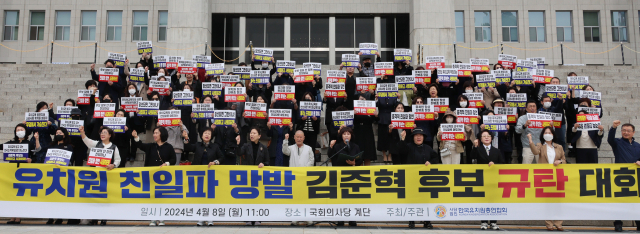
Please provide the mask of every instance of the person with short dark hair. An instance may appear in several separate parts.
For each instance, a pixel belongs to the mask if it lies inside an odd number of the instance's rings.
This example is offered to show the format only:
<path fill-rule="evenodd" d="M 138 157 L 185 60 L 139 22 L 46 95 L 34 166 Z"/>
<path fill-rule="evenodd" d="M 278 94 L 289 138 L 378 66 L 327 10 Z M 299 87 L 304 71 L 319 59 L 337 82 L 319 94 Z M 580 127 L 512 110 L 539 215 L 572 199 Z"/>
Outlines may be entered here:
<path fill-rule="evenodd" d="M 119 78 L 117 82 L 110 81 L 108 82 L 99 82 L 99 76 L 95 70 L 95 64 L 91 64 L 91 76 L 94 81 L 98 82 L 98 88 L 100 97 L 103 97 L 108 94 L 114 100 L 118 100 L 123 92 L 126 85 L 126 79 L 128 75 L 129 69 L 129 61 L 127 58 L 123 68 L 119 68 Z M 104 64 L 108 68 L 116 68 L 115 62 L 111 59 L 107 59 Z M 118 109 L 117 104 L 116 102 L 116 109 Z"/>
<path fill-rule="evenodd" d="M 153 131 L 153 143 L 144 143 L 140 140 L 138 135 L 135 129 L 132 133 L 132 136 L 134 139 L 136 145 L 134 145 L 145 153 L 145 158 L 144 167 L 150 167 L 158 166 L 161 168 L 164 166 L 176 165 L 176 154 L 174 150 L 172 145 L 166 142 L 168 140 L 169 134 L 167 130 L 161 126 L 157 126 Z M 164 220 L 151 220 L 149 226 L 164 226 Z"/>
<path fill-rule="evenodd" d="M 490 168 L 493 164 L 505 164 L 504 157 L 498 148 L 492 146 L 493 136 L 489 130 L 483 129 L 478 136 L 479 140 L 474 141 L 474 146 L 471 153 L 471 157 L 477 160 L 477 164 L 488 164 Z M 499 230 L 500 228 L 497 224 L 497 220 L 481 220 L 481 229 L 484 230 L 488 229 L 489 227 L 494 230 Z"/>
<path fill-rule="evenodd" d="M 412 131 L 410 138 L 406 141 L 407 132 L 401 132 L 401 140 L 397 142 L 400 154 L 406 155 L 405 158 L 404 164 L 419 164 L 423 165 L 428 166 L 432 164 L 439 164 L 440 160 L 437 153 L 430 145 L 426 144 L 425 140 L 427 136 L 427 132 L 421 128 L 417 128 Z M 434 229 L 430 221 L 423 221 L 423 227 L 429 229 Z M 409 228 L 415 228 L 415 221 L 409 221 Z"/>
<path fill-rule="evenodd" d="M 22 123 L 20 123 L 15 126 L 14 131 L 14 136 L 11 140 L 4 143 L 4 144 L 0 144 L 0 150 L 3 150 L 5 144 L 27 144 L 28 146 L 28 157 L 26 163 L 30 163 L 35 162 L 35 152 L 40 151 L 41 145 L 40 147 L 39 141 L 28 141 L 28 137 L 30 134 L 28 129 L 26 125 Z M 18 217 L 13 217 L 5 224 L 20 224 L 22 219 Z M 34 138 L 39 136 L 39 133 L 34 134 Z M 18 166 L 20 164 L 18 161 Z"/>
<path fill-rule="evenodd" d="M 51 135 L 55 134 L 57 127 L 55 123 L 54 115 L 52 110 L 52 106 L 51 106 L 45 102 L 39 102 L 36 107 L 37 112 L 48 112 L 49 114 L 48 127 L 41 129 L 36 129 L 32 131 L 28 131 L 28 133 L 39 134 L 39 138 L 32 137 L 30 141 L 34 142 L 38 139 L 40 145 L 43 146 L 49 145 L 52 141 Z M 34 163 L 43 163 L 47 152 L 40 151 L 35 153 Z M 21 123 L 26 124 L 26 120 Z"/>
<path fill-rule="evenodd" d="M 528 120 L 528 116 L 525 114 L 518 118 L 516 126 L 515 132 L 521 135 L 520 140 L 522 142 L 523 150 L 523 157 L 522 164 L 532 164 L 534 159 L 538 157 L 538 155 L 532 153 L 527 135 L 530 134 L 536 136 L 540 135 L 543 129 L 537 128 L 529 128 L 531 121 Z M 526 113 L 536 113 L 537 109 L 536 101 L 530 100 L 526 104 Z M 539 138 L 534 138 L 532 143 L 540 143 Z"/>
<path fill-rule="evenodd" d="M 49 145 L 47 146 L 43 146 L 41 150 L 47 153 L 48 149 L 59 149 L 66 150 L 72 152 L 74 152 L 73 147 L 71 144 L 69 135 L 68 131 L 64 128 L 63 127 L 59 127 L 56 129 L 56 133 L 54 137 L 54 141 Z M 63 220 L 64 219 L 49 219 L 46 224 L 55 224 L 57 225 L 62 224 Z M 67 223 L 68 224 L 73 224 L 74 219 L 69 219 Z M 73 157 L 73 153 L 71 157 L 72 159 Z"/>
<path fill-rule="evenodd" d="M 636 142 L 634 137 L 635 131 L 635 125 L 628 123 L 622 125 L 622 138 L 615 138 L 616 131 L 618 126 L 620 126 L 621 122 L 620 120 L 615 120 L 609 132 L 607 140 L 613 151 L 615 159 L 615 163 L 634 163 L 638 166 L 640 166 L 640 144 Z M 616 220 L 614 223 L 615 231 L 618 232 L 622 232 L 622 221 Z M 637 230 L 640 231 L 640 220 L 635 221 L 637 228 Z"/>
<path fill-rule="evenodd" d="M 574 146 L 576 154 L 576 163 L 598 163 L 598 147 L 599 149 L 604 135 L 604 127 L 601 125 L 597 126 L 599 130 L 591 130 L 587 131 L 583 130 L 579 131 L 577 129 L 579 126 L 576 122 L 571 130 L 574 134 L 571 140 L 571 144 Z M 577 114 L 587 114 L 587 111 L 581 111 Z"/>
<path fill-rule="evenodd" d="M 366 77 L 375 77 L 375 65 L 371 60 L 371 56 L 363 56 L 361 51 L 360 53 L 359 51 L 358 55 L 362 56 L 362 70 Z M 380 53 L 378 52 L 375 53 L 376 61 L 377 62 L 382 62 L 381 60 Z"/>

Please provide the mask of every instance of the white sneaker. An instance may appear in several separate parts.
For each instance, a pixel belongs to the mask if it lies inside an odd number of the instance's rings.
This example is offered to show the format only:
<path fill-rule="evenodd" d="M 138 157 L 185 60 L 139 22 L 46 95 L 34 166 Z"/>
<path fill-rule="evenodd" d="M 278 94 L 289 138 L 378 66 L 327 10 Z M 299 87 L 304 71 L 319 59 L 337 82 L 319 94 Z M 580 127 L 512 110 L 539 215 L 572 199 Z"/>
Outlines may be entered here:
<path fill-rule="evenodd" d="M 252 222 L 246 222 L 246 226 L 251 226 L 252 224 Z"/>
<path fill-rule="evenodd" d="M 156 226 L 156 221 L 154 220 L 150 222 L 149 226 Z"/>
<path fill-rule="evenodd" d="M 199 221 L 199 223 L 198 221 L 196 225 L 199 226 L 203 226 L 204 225 L 204 221 Z"/>
<path fill-rule="evenodd" d="M 261 222 L 257 221 L 255 222 L 255 226 L 261 225 Z"/>
<path fill-rule="evenodd" d="M 292 221 L 291 224 L 291 226 L 297 226 L 298 224 L 298 222 L 296 221 Z"/>
<path fill-rule="evenodd" d="M 480 226 L 481 230 L 487 230 L 488 228 L 488 223 L 483 223 L 485 222 L 481 223 L 481 228 Z"/>
<path fill-rule="evenodd" d="M 309 226 L 314 225 L 314 222 L 312 221 L 306 221 L 306 224 Z"/>
<path fill-rule="evenodd" d="M 209 226 L 214 226 L 214 223 L 211 221 L 210 221 L 206 224 Z"/>
<path fill-rule="evenodd" d="M 165 226 L 165 224 L 163 220 L 161 220 L 158 222 L 158 226 Z"/>
<path fill-rule="evenodd" d="M 491 228 L 494 230 L 500 230 L 499 226 L 495 223 L 491 223 Z"/>

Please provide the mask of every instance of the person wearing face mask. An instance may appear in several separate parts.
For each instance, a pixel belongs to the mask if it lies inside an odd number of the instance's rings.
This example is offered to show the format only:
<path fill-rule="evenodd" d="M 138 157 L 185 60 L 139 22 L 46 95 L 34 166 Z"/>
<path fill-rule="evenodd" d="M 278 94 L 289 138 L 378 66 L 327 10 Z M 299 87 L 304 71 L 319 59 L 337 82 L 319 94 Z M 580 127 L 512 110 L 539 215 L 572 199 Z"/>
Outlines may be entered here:
<path fill-rule="evenodd" d="M 460 163 L 472 164 L 471 150 L 472 150 L 473 143 L 476 139 L 476 133 L 480 131 L 479 124 L 465 124 L 465 129 L 466 139 L 463 144 L 465 151 L 465 160 Z M 458 108 L 469 108 L 469 101 L 467 97 L 463 95 L 460 95 L 457 102 L 458 106 L 453 108 L 454 110 Z M 479 109 L 478 113 L 482 112 L 482 108 L 477 108 Z"/>
<path fill-rule="evenodd" d="M 103 118 L 93 118 L 94 112 L 90 113 L 86 116 L 85 124 L 89 138 L 93 140 L 100 140 L 101 128 L 103 125 Z M 100 101 L 100 103 L 111 103 L 112 101 L 110 95 L 105 95 Z M 116 109 L 117 111 L 117 106 Z"/>
<path fill-rule="evenodd" d="M 119 168 L 124 168 L 127 161 L 135 161 L 135 150 L 132 155 L 131 144 L 132 138 L 131 134 L 133 130 L 135 130 L 132 126 L 132 122 L 130 117 L 127 114 L 124 109 L 120 109 L 115 112 L 115 117 L 125 117 L 126 121 L 125 128 L 125 133 L 115 133 L 116 137 L 111 140 L 117 147 L 122 161 L 119 166 Z"/>
<path fill-rule="evenodd" d="M 587 131 L 583 130 L 578 131 L 577 129 L 579 126 L 576 122 L 572 129 L 572 133 L 576 133 L 571 140 L 571 144 L 574 145 L 576 152 L 576 163 L 598 163 L 598 149 L 600 147 L 604 133 L 604 127 L 601 125 L 597 126 L 599 130 L 591 130 Z M 587 114 L 587 111 L 581 111 L 576 114 Z"/>
<path fill-rule="evenodd" d="M 462 142 L 467 141 L 467 134 L 465 134 L 465 139 L 462 141 L 447 140 L 441 141 L 442 131 L 441 127 L 438 127 L 438 130 L 436 136 L 437 141 L 439 141 L 439 147 L 442 164 L 460 164 L 461 160 L 461 155 L 464 151 Z M 457 117 L 454 112 L 448 109 L 442 118 L 442 124 L 454 124 Z"/>
<path fill-rule="evenodd" d="M 178 86 L 180 90 L 181 90 L 185 89 L 184 85 L 188 85 L 190 86 L 189 90 L 194 92 L 194 96 L 197 102 L 198 101 L 202 98 L 202 83 L 198 80 L 197 75 L 191 74 L 186 74 L 185 77 L 186 77 L 186 81 L 184 81 Z"/>
<path fill-rule="evenodd" d="M 35 162 L 36 157 L 34 152 L 40 151 L 41 147 L 39 141 L 29 141 L 27 138 L 28 134 L 28 130 L 25 124 L 20 123 L 15 126 L 14 131 L 14 137 L 12 140 L 8 141 L 3 144 L 0 144 L 0 150 L 4 150 L 4 144 L 28 144 L 28 154 L 27 163 Z M 20 224 L 22 219 L 18 217 L 12 217 L 6 224 Z M 34 138 L 40 134 L 34 133 Z"/>
<path fill-rule="evenodd" d="M 212 142 L 213 133 L 213 129 L 209 128 L 205 128 L 202 132 L 200 136 L 202 140 L 201 142 L 197 142 L 193 144 L 185 144 L 185 150 L 187 151 L 194 152 L 193 160 L 191 165 L 208 165 L 208 169 L 213 165 L 220 165 L 220 161 L 218 161 L 224 157 L 224 155 L 218 146 Z M 205 221 L 200 221 L 195 225 L 200 226 L 205 226 Z M 214 226 L 213 221 L 208 221 L 206 226 Z"/>
<path fill-rule="evenodd" d="M 271 77 L 276 73 L 277 69 L 275 65 L 275 60 L 272 56 L 271 62 L 268 62 L 264 61 L 260 62 L 259 67 L 256 67 L 255 60 L 255 55 L 252 55 L 252 57 L 251 66 L 252 70 L 270 70 L 270 77 Z M 271 89 L 272 85 L 273 86 L 271 78 L 269 79 L 269 83 L 266 85 L 268 89 Z M 271 65 L 271 68 L 269 68 L 269 65 Z"/>
<path fill-rule="evenodd" d="M 32 137 L 30 141 L 35 144 L 35 141 L 38 140 L 40 145 L 44 146 L 49 145 L 52 141 L 51 135 L 55 135 L 57 127 L 52 110 L 50 110 L 49 105 L 45 102 L 39 102 L 36 107 L 37 112 L 48 112 L 49 114 L 48 127 L 43 129 L 37 129 L 29 133 L 39 134 L 39 139 Z M 35 154 L 34 163 L 43 163 L 47 152 L 40 151 Z M 21 123 L 26 125 L 26 120 Z"/>
<path fill-rule="evenodd" d="M 401 62 L 394 62 L 394 76 L 401 75 L 412 75 L 413 68 L 410 63 L 410 61 L 405 61 Z"/>
<path fill-rule="evenodd" d="M 539 155 L 538 164 L 552 164 L 555 166 L 566 163 L 565 155 L 562 146 L 558 144 L 554 136 L 555 132 L 553 127 L 548 126 L 543 128 L 541 135 L 539 136 L 540 142 L 544 142 L 544 144 L 538 143 L 534 143 L 532 139 L 534 137 L 530 134 L 526 134 L 529 140 L 529 144 L 533 153 Z M 564 230 L 562 226 L 563 220 L 545 220 L 547 230 L 553 231 L 555 226 L 559 232 Z"/>
<path fill-rule="evenodd" d="M 50 149 L 60 149 L 69 151 L 74 153 L 74 149 L 70 141 L 69 132 L 64 128 L 60 127 L 56 129 L 56 134 L 54 135 L 54 139 L 49 146 L 43 146 L 41 150 L 46 152 Z M 54 219 L 49 219 L 46 224 L 50 225 L 53 224 L 59 225 L 63 223 L 63 219 L 56 219 L 54 222 Z M 67 224 L 73 224 L 75 220 L 69 218 Z M 72 159 L 74 156 L 72 153 Z"/>
<path fill-rule="evenodd" d="M 435 120 L 429 121 L 415 121 L 416 127 L 417 128 L 421 128 L 424 132 L 424 138 L 425 144 L 426 144 L 433 148 L 434 138 L 433 140 L 434 135 L 437 131 L 439 125 L 438 121 L 439 115 L 435 115 Z M 418 96 L 413 99 L 412 104 L 415 105 L 425 105 L 426 103 L 424 98 L 419 96 Z"/>
<path fill-rule="evenodd" d="M 125 95 L 123 96 L 128 96 L 129 93 L 127 92 L 129 88 L 128 87 L 129 85 L 133 84 L 135 85 L 137 90 L 142 90 L 140 91 L 145 92 L 140 95 L 146 95 L 146 90 L 148 89 L 149 77 L 149 67 L 145 67 L 142 62 L 138 62 L 135 66 L 136 68 L 143 69 L 145 70 L 143 78 L 145 82 L 132 82 L 131 79 L 130 74 L 126 73 L 129 77 L 128 81 L 129 81 L 126 89 L 125 90 Z"/>
<path fill-rule="evenodd" d="M 356 88 L 356 79 L 355 68 L 353 67 L 347 67 L 346 69 L 347 75 L 346 73 L 345 86 L 345 91 L 347 96 L 346 101 L 344 104 L 347 109 L 352 110 L 353 110 L 353 100 L 355 100 L 355 94 L 357 93 Z M 365 77 L 365 75 L 362 69 L 362 65 L 358 63 L 358 77 Z M 342 70 L 344 65 L 342 64 L 341 63 L 339 70 Z"/>
<path fill-rule="evenodd" d="M 401 136 L 403 134 L 410 134 L 412 130 L 408 129 L 395 129 L 393 124 L 389 124 L 388 130 L 387 134 L 389 135 L 388 141 L 382 142 L 379 141 L 379 144 L 388 144 L 389 153 L 391 156 L 391 162 L 386 162 L 395 165 L 399 165 L 405 162 L 405 156 L 407 155 L 400 154 L 400 150 L 398 147 L 399 143 L 398 142 L 402 141 Z M 397 103 L 394 108 L 393 112 L 404 112 L 405 109 L 403 103 Z M 411 140 L 407 139 L 408 143 Z"/>
<path fill-rule="evenodd" d="M 95 95 L 98 90 L 97 82 L 93 80 L 87 80 L 85 83 L 85 88 L 92 91 L 91 95 L 89 99 L 90 102 L 89 105 L 78 105 L 78 109 L 80 109 L 81 110 L 83 115 L 87 117 L 88 113 L 93 113 L 95 106 L 96 101 L 96 97 Z M 76 99 L 76 103 L 77 103 L 79 99 Z"/>
<path fill-rule="evenodd" d="M 194 119 L 195 115 L 195 113 L 191 113 L 191 119 L 192 117 L 191 123 L 194 123 L 197 127 L 197 131 L 200 136 L 203 134 L 204 130 L 211 128 L 213 124 L 213 120 L 211 119 Z M 213 102 L 213 97 L 209 95 L 202 96 L 201 103 L 208 104 L 212 104 Z"/>
<path fill-rule="evenodd" d="M 98 82 L 98 88 L 100 97 L 102 98 L 106 95 L 108 95 L 115 100 L 119 99 L 126 85 L 126 79 L 129 73 L 129 61 L 127 58 L 123 68 L 119 68 L 119 78 L 117 82 L 110 81 L 108 82 L 99 82 L 99 76 L 96 72 L 95 68 L 95 64 L 91 64 L 91 76 L 94 81 Z M 104 62 L 106 68 L 116 68 L 114 60 L 109 59 Z M 116 104 L 116 110 L 118 107 Z"/>
<path fill-rule="evenodd" d="M 142 117 L 138 116 L 137 112 L 129 112 L 124 114 L 129 118 L 130 122 L 130 127 L 134 130 L 138 131 L 140 133 L 144 133 L 145 131 L 145 119 Z M 125 96 L 128 97 L 140 97 L 140 95 L 135 84 L 129 84 L 127 87 L 127 91 L 128 91 Z M 129 161 L 131 161 L 135 160 L 135 151 L 137 150 L 131 147 L 130 155 L 133 157 L 129 157 Z M 131 139 L 130 145 L 133 145 L 133 139 Z"/>
<path fill-rule="evenodd" d="M 503 82 L 497 82 L 496 85 L 496 89 L 501 97 L 506 98 L 507 89 L 509 88 L 510 84 L 511 83 Z M 493 67 L 493 70 L 505 70 L 503 66 L 500 64 L 496 63 Z"/>
<path fill-rule="evenodd" d="M 363 57 L 362 61 L 363 67 L 362 65 L 362 70 L 366 77 L 375 77 L 375 64 L 372 63 L 370 56 L 362 56 L 362 52 L 360 52 L 357 54 Z M 376 62 L 382 62 L 381 59 L 379 52 L 377 52 L 375 53 L 376 57 Z"/>
<path fill-rule="evenodd" d="M 616 133 L 617 129 L 621 124 L 621 120 L 614 120 L 609 132 L 607 141 L 612 148 L 615 159 L 615 163 L 628 164 L 635 164 L 636 166 L 640 166 L 640 144 L 636 142 L 634 137 L 635 133 L 635 125 L 628 123 L 622 125 L 621 134 L 621 138 L 615 138 Z M 616 232 L 622 232 L 622 224 L 623 224 L 621 220 L 615 220 L 614 223 L 614 227 Z M 636 219 L 635 223 L 638 231 L 640 231 L 640 221 Z"/>
<path fill-rule="evenodd" d="M 563 115 L 562 118 L 561 128 L 559 128 L 556 134 L 558 143 L 563 146 L 563 149 L 567 150 L 566 141 L 566 133 L 567 123 L 564 118 L 565 114 L 565 109 L 574 109 L 565 105 L 565 99 L 557 99 L 553 100 L 550 96 L 546 96 L 541 99 L 542 104 L 542 108 L 539 109 L 539 111 L 546 112 L 558 113 Z M 555 78 L 552 81 L 556 80 L 557 84 L 559 84 L 559 79 Z M 570 92 L 567 92 L 567 97 L 570 97 Z M 568 112 L 572 112 L 571 110 Z"/>
<path fill-rule="evenodd" d="M 87 151 L 88 149 L 82 140 L 82 138 L 78 136 L 69 137 L 70 141 L 73 146 L 73 152 L 72 157 L 70 161 L 70 165 L 75 166 L 82 166 L 84 165 L 83 161 L 87 159 Z M 89 122 L 84 116 L 80 109 L 72 109 L 70 115 L 72 120 L 80 120 L 85 121 L 85 126 Z"/>
<path fill-rule="evenodd" d="M 493 136 L 489 130 L 483 129 L 478 136 L 481 140 L 474 140 L 474 147 L 471 154 L 471 157 L 477 160 L 477 164 L 486 164 L 490 167 L 495 164 L 504 164 L 504 158 L 502 154 L 498 148 L 492 146 Z M 499 230 L 500 228 L 497 224 L 497 220 L 481 220 L 481 230 L 487 230 L 489 227 L 494 230 Z"/>
<path fill-rule="evenodd" d="M 521 135 L 520 140 L 522 143 L 523 150 L 522 157 L 522 164 L 532 164 L 534 159 L 538 157 L 538 155 L 533 153 L 530 147 L 529 141 L 527 135 L 530 134 L 534 136 L 541 135 L 542 129 L 538 128 L 529 128 L 531 121 L 528 120 L 528 116 L 525 114 L 518 118 L 515 130 L 516 133 Z M 537 113 L 536 108 L 537 106 L 535 101 L 531 100 L 526 102 L 526 113 Z M 533 143 L 540 143 L 539 138 L 533 138 Z M 514 139 L 517 141 L 519 139 Z"/>

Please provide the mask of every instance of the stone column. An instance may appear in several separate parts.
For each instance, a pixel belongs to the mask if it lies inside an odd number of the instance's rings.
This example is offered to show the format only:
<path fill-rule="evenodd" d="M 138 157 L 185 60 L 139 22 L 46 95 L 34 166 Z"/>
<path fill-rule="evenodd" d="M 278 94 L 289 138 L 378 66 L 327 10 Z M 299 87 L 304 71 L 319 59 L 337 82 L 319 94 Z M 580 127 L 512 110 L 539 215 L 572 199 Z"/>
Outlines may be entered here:
<path fill-rule="evenodd" d="M 204 44 L 204 43 L 211 44 L 211 24 L 212 20 L 209 5 L 209 0 L 168 0 L 168 17 L 167 48 L 185 49 Z M 201 46 L 196 48 L 184 50 L 175 50 L 167 51 L 167 54 L 178 56 L 183 56 L 186 60 L 190 60 L 193 55 L 202 55 L 205 51 L 205 47 Z M 211 54 L 207 49 L 207 55 Z"/>
<path fill-rule="evenodd" d="M 410 0 L 411 7 L 410 20 L 411 28 L 410 41 L 414 59 L 413 65 L 417 63 L 417 53 L 419 48 L 418 44 L 452 44 L 455 39 L 455 25 L 454 0 Z M 453 46 L 431 46 L 423 46 L 422 57 L 431 56 L 445 56 L 447 65 L 454 62 Z M 423 67 L 425 63 L 421 63 Z"/>

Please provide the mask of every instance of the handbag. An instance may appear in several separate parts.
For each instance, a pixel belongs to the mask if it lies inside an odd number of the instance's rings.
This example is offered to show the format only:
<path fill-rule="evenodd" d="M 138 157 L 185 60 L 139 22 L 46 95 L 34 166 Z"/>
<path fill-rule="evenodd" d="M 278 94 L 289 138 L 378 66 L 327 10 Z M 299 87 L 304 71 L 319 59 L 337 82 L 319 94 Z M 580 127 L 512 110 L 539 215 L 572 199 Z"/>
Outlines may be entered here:
<path fill-rule="evenodd" d="M 445 157 L 451 155 L 451 151 L 447 148 L 442 149 L 440 151 L 440 155 L 441 157 Z"/>

